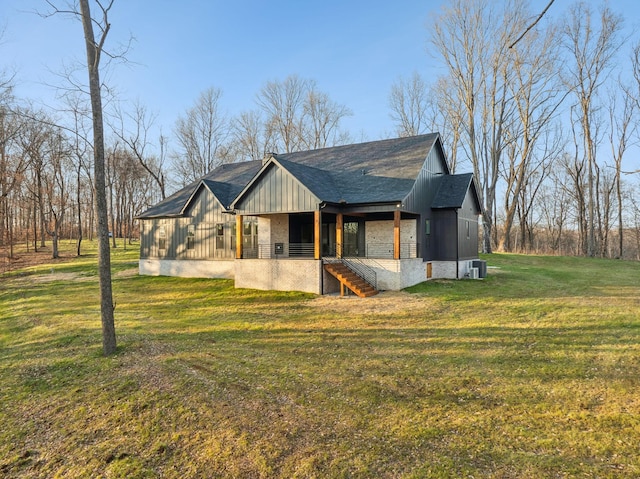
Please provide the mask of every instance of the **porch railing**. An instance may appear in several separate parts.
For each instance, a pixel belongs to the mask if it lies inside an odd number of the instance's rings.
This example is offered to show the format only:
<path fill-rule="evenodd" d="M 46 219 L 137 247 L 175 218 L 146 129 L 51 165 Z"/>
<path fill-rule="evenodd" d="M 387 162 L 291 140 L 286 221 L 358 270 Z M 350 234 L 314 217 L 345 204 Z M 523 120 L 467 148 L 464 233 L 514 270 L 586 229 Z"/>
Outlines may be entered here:
<path fill-rule="evenodd" d="M 243 247 L 243 258 L 252 259 L 302 258 L 314 258 L 314 243 L 293 243 L 277 242 L 270 244 L 260 244 L 253 248 Z M 394 247 L 393 243 L 371 243 L 366 245 L 365 255 L 357 255 L 353 254 L 349 251 L 343 251 L 342 245 L 337 244 L 328 252 L 323 250 L 323 257 L 340 257 L 344 256 L 349 258 L 360 257 L 372 259 L 394 259 Z M 419 243 L 400 243 L 400 259 L 412 259 L 418 257 L 419 247 Z"/>
<path fill-rule="evenodd" d="M 394 255 L 394 243 L 370 243 L 366 245 L 366 258 L 385 259 L 393 259 Z M 400 259 L 413 259 L 418 257 L 419 244 L 415 243 L 400 243 Z"/>
<path fill-rule="evenodd" d="M 269 244 L 260 244 L 255 248 L 243 250 L 243 258 L 248 259 L 267 259 L 290 258 L 314 258 L 314 243 L 277 243 Z"/>

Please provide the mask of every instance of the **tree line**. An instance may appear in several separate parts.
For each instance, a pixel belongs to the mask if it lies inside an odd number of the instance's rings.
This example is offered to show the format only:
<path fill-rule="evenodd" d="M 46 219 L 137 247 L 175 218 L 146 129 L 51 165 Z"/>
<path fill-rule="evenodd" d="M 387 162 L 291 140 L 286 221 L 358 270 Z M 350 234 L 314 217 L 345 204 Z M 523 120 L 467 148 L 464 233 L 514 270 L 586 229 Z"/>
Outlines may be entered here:
<path fill-rule="evenodd" d="M 110 231 L 114 248 L 118 237 L 124 239 L 124 246 L 137 236 L 136 216 L 174 190 L 195 181 L 222 163 L 261 159 L 269 151 L 290 152 L 349 143 L 349 135 L 340 128 L 340 121 L 350 113 L 347 107 L 333 102 L 326 93 L 319 91 L 314 81 L 291 75 L 283 80 L 267 82 L 257 97 L 255 111 L 242 112 L 237 118 L 227 118 L 220 110 L 221 90 L 212 87 L 201 93 L 193 105 L 176 121 L 173 140 L 177 147 L 168 150 L 169 137 L 161 134 L 152 138 L 155 118 L 144 105 L 136 103 L 127 111 L 116 101 L 113 108 L 105 110 L 105 121 L 108 132 L 105 149 L 105 183 Z M 82 238 L 92 238 L 96 228 L 94 201 L 93 146 L 90 109 L 81 94 L 66 95 L 64 110 L 54 113 L 25 106 L 11 94 L 11 81 L 4 81 L 0 104 L 0 246 L 5 246 L 9 257 L 13 256 L 13 245 L 20 241 L 36 251 L 50 241 L 53 246 L 53 256 L 58 257 L 58 240 L 63 237 L 77 239 L 77 254 L 81 253 Z"/>
<path fill-rule="evenodd" d="M 625 30 L 623 17 L 605 3 L 597 9 L 589 2 L 576 2 L 556 21 L 530 21 L 537 16 L 525 0 L 452 0 L 431 23 L 430 49 L 443 62 L 445 73 L 429 83 L 418 73 L 393 85 L 390 103 L 400 136 L 435 130 L 442 132 L 452 169 L 472 167 L 483 200 L 483 251 L 537 251 L 549 253 L 640 259 L 640 220 L 637 158 L 626 170 L 624 160 L 637 150 L 640 131 L 637 127 L 640 109 L 640 42 Z M 544 11 L 554 6 L 552 0 Z"/>
<path fill-rule="evenodd" d="M 640 45 L 625 31 L 623 19 L 605 4 L 597 9 L 584 2 L 574 3 L 556 22 L 545 18 L 531 26 L 536 14 L 525 0 L 452 0 L 431 19 L 426 31 L 431 51 L 445 68 L 439 77 L 420 72 L 391 84 L 388 102 L 390 118 L 398 137 L 440 131 L 452 171 L 474 171 L 484 207 L 482 219 L 483 251 L 521 251 L 640 259 L 640 204 L 637 165 L 625 168 L 628 156 L 637 148 L 640 105 Z M 294 75 L 266 82 L 255 96 L 255 108 L 230 117 L 221 107 L 222 90 L 212 87 L 202 92 L 174 123 L 171 134 L 161 134 L 151 107 L 110 98 L 105 104 L 105 186 L 112 247 L 125 246 L 137 237 L 136 214 L 224 163 L 262 159 L 266 152 L 290 152 L 351 143 L 355 138 L 343 128 L 343 120 L 352 113 L 348 106 L 336 102 L 312 80 Z M 6 70 L 0 76 L 0 245 L 11 258 L 14 245 L 20 242 L 35 250 L 50 242 L 55 257 L 59 238 L 74 238 L 80 255 L 83 238 L 92 238 L 96 231 L 94 158 L 91 113 L 87 97 L 78 89 L 67 90 L 57 111 L 39 109 L 12 94 L 15 78 Z"/>

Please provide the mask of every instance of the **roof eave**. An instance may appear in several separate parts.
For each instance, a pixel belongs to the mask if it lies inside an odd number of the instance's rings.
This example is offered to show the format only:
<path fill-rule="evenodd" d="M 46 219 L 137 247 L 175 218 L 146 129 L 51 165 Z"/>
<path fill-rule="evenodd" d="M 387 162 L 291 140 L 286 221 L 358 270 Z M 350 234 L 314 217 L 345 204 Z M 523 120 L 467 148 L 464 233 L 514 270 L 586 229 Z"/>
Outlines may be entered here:
<path fill-rule="evenodd" d="M 219 203 L 223 210 L 229 211 L 227 207 L 220 202 L 214 191 L 211 190 L 208 185 L 205 181 L 201 179 L 199 183 L 193 191 L 189 197 L 180 211 L 180 214 L 174 217 L 186 217 L 186 212 L 190 206 L 192 202 L 199 192 L 202 187 L 206 188 L 213 196 L 218 203 Z"/>
<path fill-rule="evenodd" d="M 177 214 L 162 214 L 148 215 L 144 215 L 134 216 L 134 219 L 141 220 L 153 219 L 172 218 L 180 218 L 185 217 L 185 215 L 181 213 Z"/>
<path fill-rule="evenodd" d="M 321 198 L 307 185 L 303 182 L 290 171 L 283 164 L 278 161 L 274 154 L 263 164 L 263 165 L 250 181 L 235 198 L 227 208 L 230 213 L 236 210 L 236 205 L 241 199 L 259 180 L 259 179 L 269 166 L 273 164 L 281 168 L 301 185 L 305 188 L 313 195 L 316 197 L 318 203 L 326 202 Z"/>
<path fill-rule="evenodd" d="M 229 211 L 236 211 L 236 204 L 249 190 L 258 180 L 258 179 L 263 173 L 269 165 L 273 163 L 275 160 L 274 156 L 270 156 L 268 160 L 264 162 L 259 170 L 255 174 L 252 178 L 238 194 L 230 203 L 231 204 L 225 207 Z"/>

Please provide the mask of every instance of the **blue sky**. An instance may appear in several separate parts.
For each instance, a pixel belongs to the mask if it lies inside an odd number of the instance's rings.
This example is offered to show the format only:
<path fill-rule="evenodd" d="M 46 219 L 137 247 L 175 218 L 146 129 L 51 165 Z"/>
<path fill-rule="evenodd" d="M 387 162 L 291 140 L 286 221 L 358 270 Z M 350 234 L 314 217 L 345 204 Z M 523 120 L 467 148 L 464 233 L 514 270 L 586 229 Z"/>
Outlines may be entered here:
<path fill-rule="evenodd" d="M 223 109 L 231 116 L 254 107 L 255 96 L 266 81 L 283 79 L 292 73 L 316 81 L 319 88 L 334 100 L 349 107 L 354 114 L 343 123 L 356 139 L 371 140 L 393 135 L 393 125 L 389 116 L 388 95 L 394 82 L 417 71 L 428 80 L 440 73 L 437 60 L 428 53 L 428 27 L 443 2 L 424 0 L 325 0 L 321 1 L 249 0 L 116 0 L 110 18 L 112 26 L 107 45 L 113 46 L 133 36 L 135 40 L 128 55 L 129 65 L 115 65 L 108 79 L 126 101 L 138 100 L 158 115 L 157 124 L 169 135 L 177 117 L 193 104 L 200 92 L 210 87 L 221 88 Z M 0 67 L 16 71 L 17 97 L 32 99 L 37 104 L 54 105 L 55 90 L 45 84 L 60 82 L 52 72 L 61 72 L 63 63 L 73 64 L 74 58 L 82 60 L 84 54 L 80 24 L 66 17 L 42 18 L 30 12 L 47 9 L 44 0 L 1 0 L 0 5 L 0 25 L 4 30 L 0 51 Z M 614 0 L 609 3 L 614 9 L 625 13 L 629 22 L 638 22 L 640 9 L 636 0 Z M 570 1 L 556 0 L 548 15 L 559 16 Z M 542 11 L 548 0 L 532 1 L 533 9 Z"/>
<path fill-rule="evenodd" d="M 222 89 L 222 104 L 229 115 L 253 108 L 255 96 L 266 81 L 283 79 L 291 74 L 315 80 L 320 90 L 326 92 L 333 100 L 347 105 L 354 113 L 344 125 L 355 135 L 375 139 L 393 131 L 388 115 L 387 98 L 392 84 L 400 75 L 409 76 L 414 70 L 427 73 L 433 60 L 427 53 L 427 22 L 430 11 L 439 8 L 439 3 L 412 0 L 399 2 L 326 0 L 322 2 L 290 1 L 232 1 L 116 0 L 111 17 L 110 46 L 125 41 L 132 35 L 136 40 L 127 56 L 131 64 L 114 66 L 108 83 L 116 85 L 121 95 L 130 100 L 138 99 L 158 114 L 165 132 L 170 132 L 176 118 L 192 105 L 200 92 L 212 86 Z M 2 0 L 0 4 L 0 24 L 6 27 L 0 53 L 4 65 L 16 70 L 18 83 L 17 95 L 51 103 L 54 90 L 41 84 L 59 82 L 50 71 L 61 71 L 61 63 L 83 58 L 81 26 L 68 18 L 56 17 L 44 19 L 29 12 L 42 7 L 44 1 Z"/>

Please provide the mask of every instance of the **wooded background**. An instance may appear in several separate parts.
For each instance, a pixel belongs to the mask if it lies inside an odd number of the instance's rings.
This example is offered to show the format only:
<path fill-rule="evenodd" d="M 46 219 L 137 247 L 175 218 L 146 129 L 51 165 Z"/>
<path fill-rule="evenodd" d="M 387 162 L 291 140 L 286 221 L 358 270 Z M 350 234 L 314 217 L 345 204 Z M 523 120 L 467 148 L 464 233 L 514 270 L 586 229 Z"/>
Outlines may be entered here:
<path fill-rule="evenodd" d="M 542 19 L 531 26 L 540 13 L 521 1 L 454 0 L 432 17 L 424 32 L 430 54 L 438 56 L 444 67 L 438 76 L 420 71 L 389 86 L 388 106 L 397 137 L 436 131 L 441 133 L 452 172 L 474 171 L 485 209 L 482 219 L 483 252 L 508 251 L 640 259 L 640 166 L 638 155 L 640 100 L 640 35 L 628 33 L 621 12 L 580 2 L 573 4 L 559 22 Z M 315 81 L 293 73 L 280 80 L 267 82 L 256 94 L 255 109 L 231 115 L 220 109 L 221 90 L 213 86 L 200 94 L 189 108 L 160 134 L 153 111 L 156 105 L 124 104 L 103 84 L 106 149 L 106 187 L 113 246 L 138 239 L 136 214 L 223 163 L 260 159 L 268 152 L 282 153 L 359 142 L 361 138 L 341 126 L 351 112 L 349 106 L 331 100 L 330 92 L 321 92 Z M 59 238 L 76 239 L 81 254 L 81 239 L 95 235 L 93 157 L 90 103 L 83 80 L 68 73 L 68 88 L 60 92 L 60 103 L 53 109 L 35 108 L 31 99 L 14 96 L 15 77 L 9 65 L 0 65 L 0 248 L 4 257 L 13 257 L 15 244 L 22 243 L 35 250 L 51 242 L 55 257 Z M 126 51 L 108 52 L 111 63 L 126 57 Z"/>

